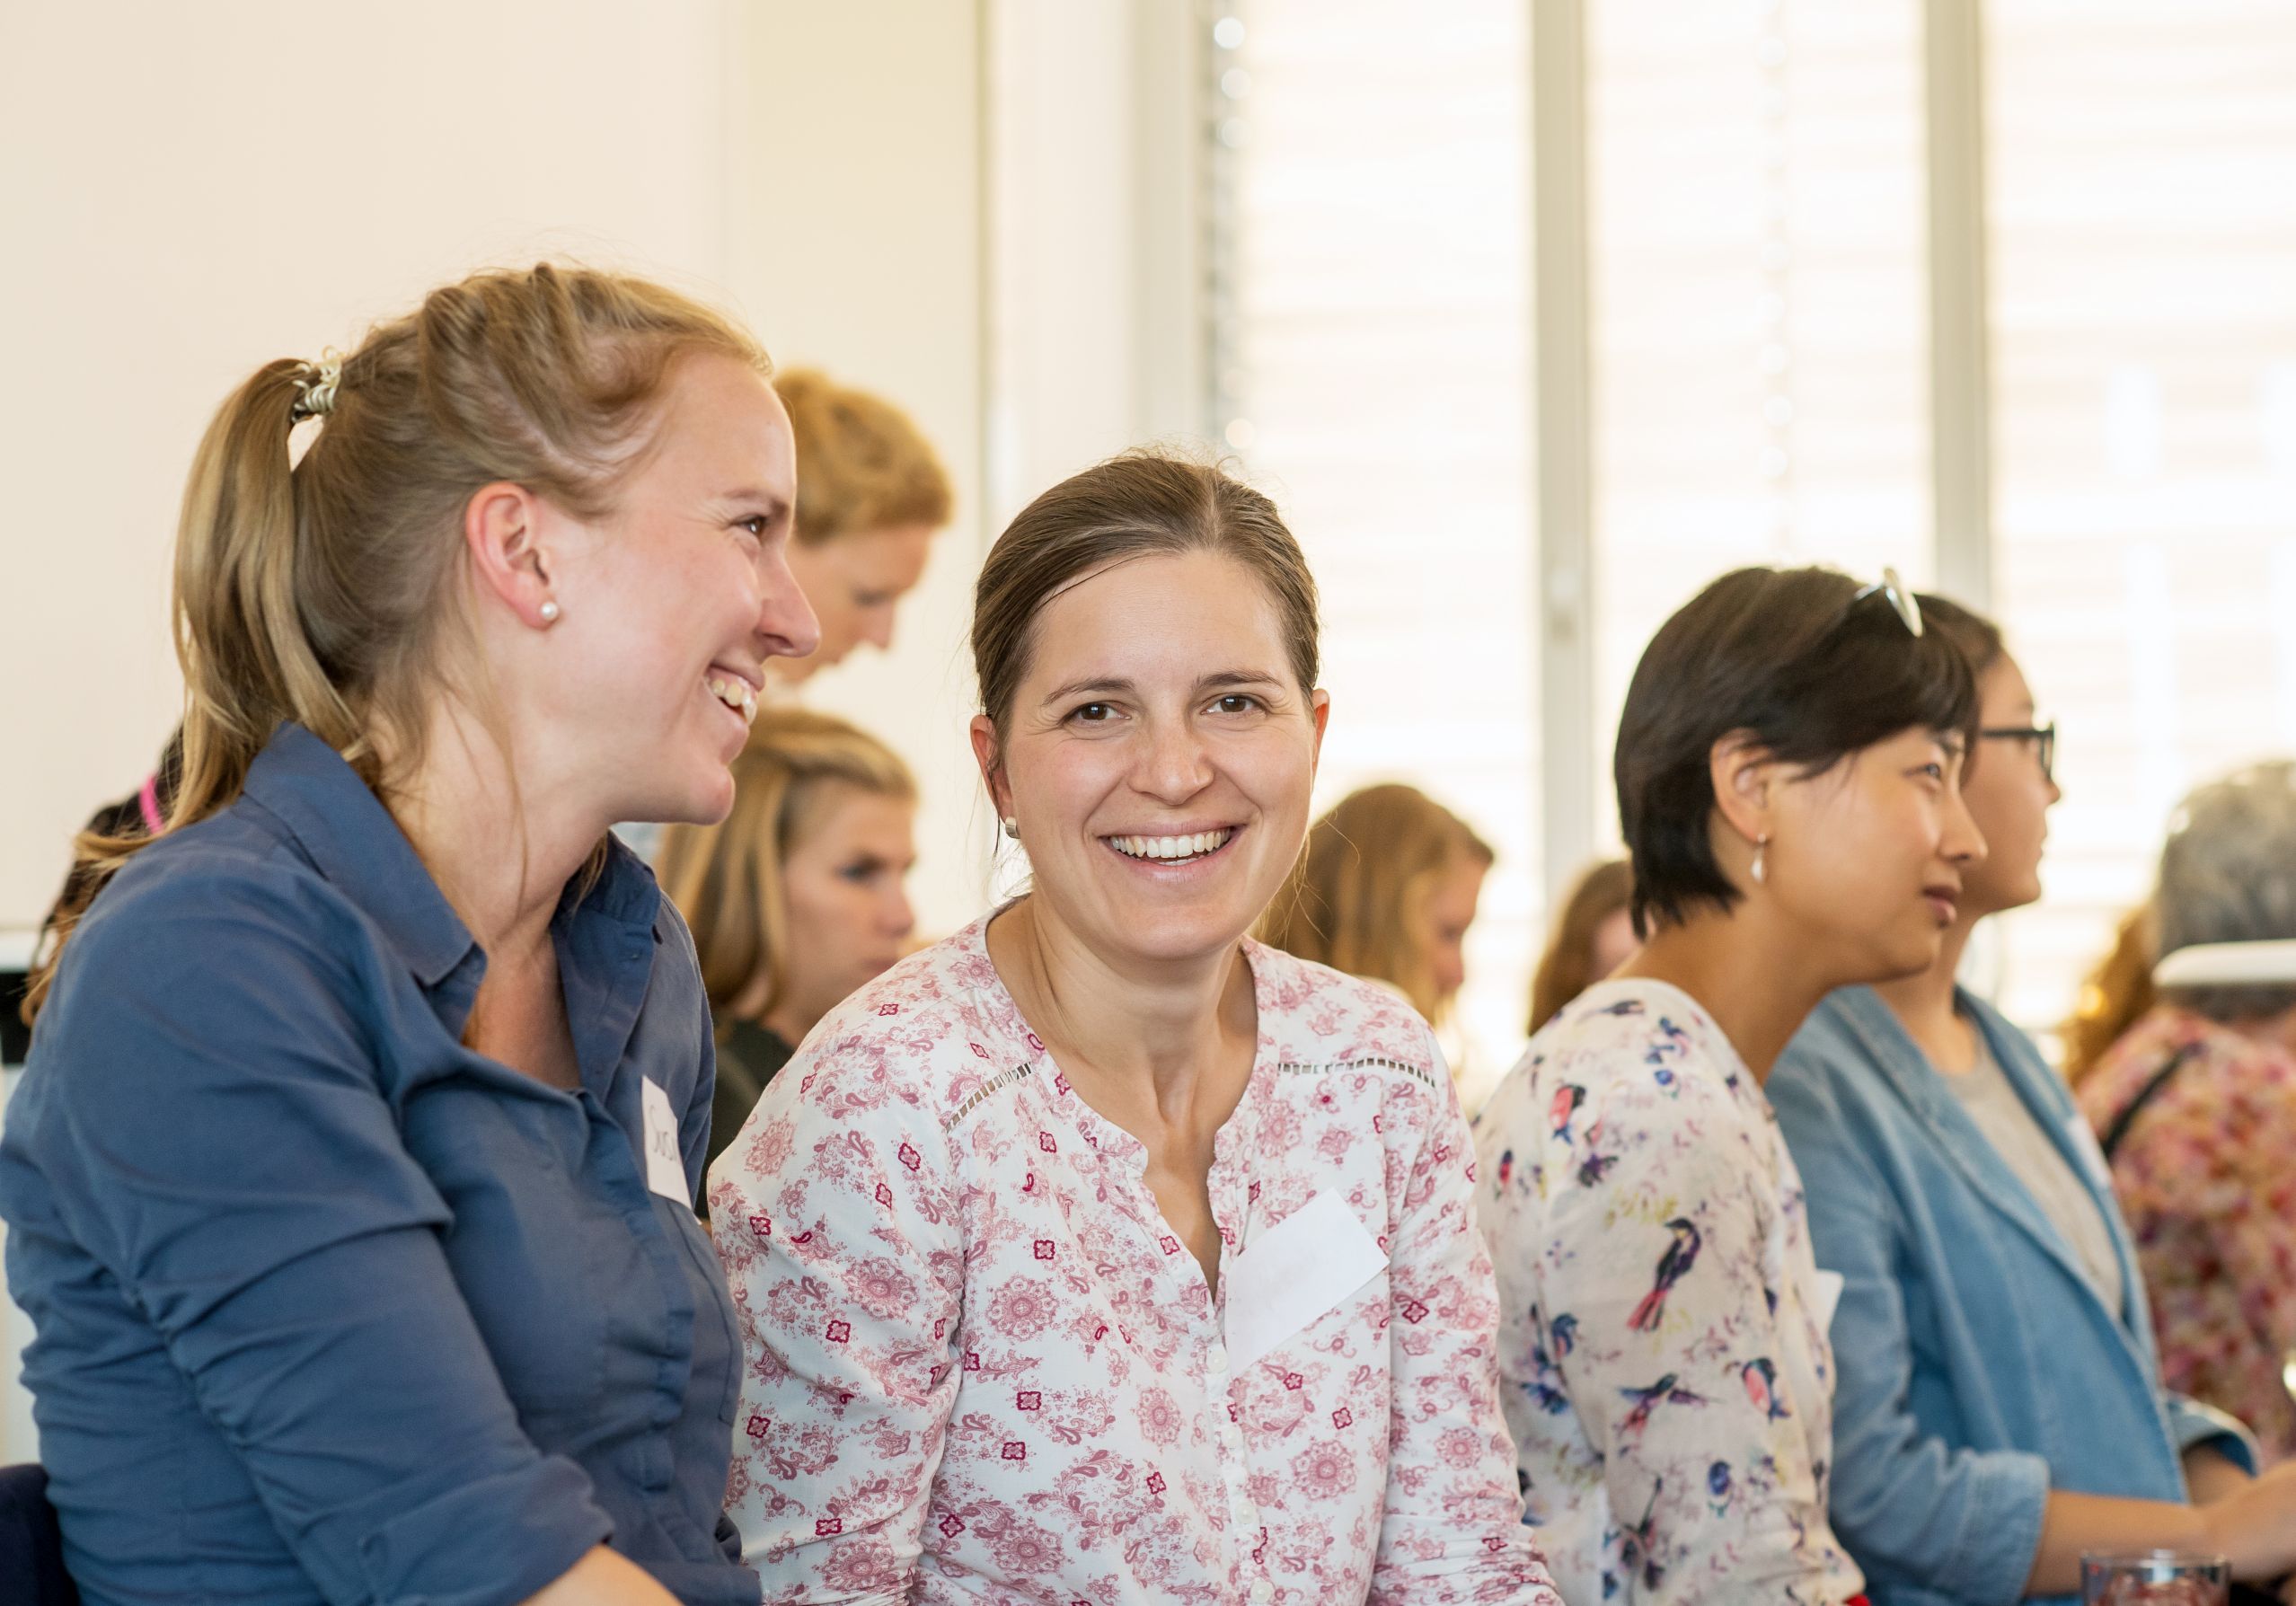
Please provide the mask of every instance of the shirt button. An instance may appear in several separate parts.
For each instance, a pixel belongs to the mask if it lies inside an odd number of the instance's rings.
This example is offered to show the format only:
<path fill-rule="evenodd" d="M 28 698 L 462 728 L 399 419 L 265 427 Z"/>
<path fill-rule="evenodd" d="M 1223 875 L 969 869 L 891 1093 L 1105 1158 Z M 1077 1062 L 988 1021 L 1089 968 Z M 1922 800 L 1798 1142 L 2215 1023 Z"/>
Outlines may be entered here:
<path fill-rule="evenodd" d="M 1223 1427 L 1222 1434 L 1223 1443 L 1232 1452 L 1241 1452 L 1244 1446 L 1244 1438 L 1240 1427 L 1232 1423 Z"/>
<path fill-rule="evenodd" d="M 1226 1372 L 1228 1363 L 1227 1353 L 1223 1346 L 1214 1343 L 1207 1351 L 1206 1363 L 1209 1372 L 1215 1375 L 1223 1374 Z"/>
<path fill-rule="evenodd" d="M 1263 1606 L 1273 1598 L 1275 1593 L 1272 1584 L 1263 1578 L 1253 1583 L 1249 1593 L 1250 1600 Z"/>

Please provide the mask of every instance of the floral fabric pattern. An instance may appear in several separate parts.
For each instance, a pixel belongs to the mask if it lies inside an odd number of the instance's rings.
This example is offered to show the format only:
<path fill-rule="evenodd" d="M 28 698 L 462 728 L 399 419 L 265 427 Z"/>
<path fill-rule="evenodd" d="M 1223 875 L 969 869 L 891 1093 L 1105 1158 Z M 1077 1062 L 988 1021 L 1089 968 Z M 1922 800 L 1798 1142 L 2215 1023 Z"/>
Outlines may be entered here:
<path fill-rule="evenodd" d="M 1217 1136 L 1208 1188 L 1223 1239 L 1218 1297 L 1162 1216 L 1144 1178 L 1145 1148 L 1081 1099 L 1021 1019 L 985 952 L 985 921 L 896 966 L 826 1019 L 774 1082 L 711 1176 L 710 1202 L 748 1355 L 728 1503 L 771 1602 L 1529 1602 L 1559 1606 L 1520 1512 L 1497 1393 L 1495 1289 L 1471 1217 L 1471 1143 L 1427 1028 L 1405 1007 L 1337 973 L 1247 943 L 1258 1010 L 1258 1054 L 1241 1102 Z M 1319 1196 L 1341 1202 L 1387 1264 L 1336 1302 L 1283 1312 L 1298 1324 L 1258 1359 L 1228 1355 L 1230 1296 L 1283 1297 L 1253 1284 L 1251 1249 Z"/>
<path fill-rule="evenodd" d="M 1677 988 L 1638 978 L 1595 986 L 1536 1036 L 1477 1121 L 1480 1213 L 1493 1249 L 1501 1298 L 1501 1400 L 1516 1441 L 1528 1521 L 1538 1524 L 1565 1598 L 1591 1602 L 1844 1602 L 1859 1596 L 1861 1575 L 1827 1526 L 1832 1363 L 1825 1329 L 1831 1309 L 1809 1246 L 1800 1182 L 1759 1085 L 1703 1009 Z"/>
<path fill-rule="evenodd" d="M 2110 1049 L 2076 1091 L 2082 1109 L 2101 1138 L 2172 1059 L 2184 1057 L 2132 1121 L 2110 1160 L 2115 1188 L 2147 1286 L 2166 1388 L 2232 1414 L 2254 1430 L 2267 1462 L 2296 1454 L 2296 1407 L 2283 1380 L 2287 1356 L 2296 1346 L 2296 1176 L 2288 1160 L 2296 1149 L 2296 1059 L 2183 1009 L 2164 1003 L 2147 1014 Z"/>

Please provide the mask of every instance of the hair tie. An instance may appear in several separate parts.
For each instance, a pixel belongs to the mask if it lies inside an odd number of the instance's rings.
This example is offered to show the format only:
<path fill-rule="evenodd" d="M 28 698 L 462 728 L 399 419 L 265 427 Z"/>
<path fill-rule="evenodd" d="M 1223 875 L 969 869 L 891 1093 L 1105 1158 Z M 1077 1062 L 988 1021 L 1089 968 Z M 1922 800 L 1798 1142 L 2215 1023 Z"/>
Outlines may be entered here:
<path fill-rule="evenodd" d="M 147 834 L 155 837 L 163 834 L 166 825 L 158 796 L 158 777 L 155 773 L 145 780 L 137 796 L 139 812 Z"/>
<path fill-rule="evenodd" d="M 321 362 L 304 364 L 304 376 L 297 380 L 298 396 L 290 411 L 291 423 L 331 413 L 334 407 L 344 360 L 340 353 L 331 348 L 323 351 Z"/>

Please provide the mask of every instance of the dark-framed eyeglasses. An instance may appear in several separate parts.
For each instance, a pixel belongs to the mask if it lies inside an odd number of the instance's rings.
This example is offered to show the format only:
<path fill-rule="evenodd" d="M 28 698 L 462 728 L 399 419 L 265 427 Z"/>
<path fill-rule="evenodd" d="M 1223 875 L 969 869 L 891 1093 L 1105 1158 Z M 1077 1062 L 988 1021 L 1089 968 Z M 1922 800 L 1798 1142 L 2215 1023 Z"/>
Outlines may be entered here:
<path fill-rule="evenodd" d="M 2053 782 L 2053 762 L 2057 736 L 2057 726 L 2053 721 L 2026 727 L 1981 728 L 1978 734 L 1983 740 L 2012 741 L 2029 746 L 2034 753 L 2044 779 Z"/>

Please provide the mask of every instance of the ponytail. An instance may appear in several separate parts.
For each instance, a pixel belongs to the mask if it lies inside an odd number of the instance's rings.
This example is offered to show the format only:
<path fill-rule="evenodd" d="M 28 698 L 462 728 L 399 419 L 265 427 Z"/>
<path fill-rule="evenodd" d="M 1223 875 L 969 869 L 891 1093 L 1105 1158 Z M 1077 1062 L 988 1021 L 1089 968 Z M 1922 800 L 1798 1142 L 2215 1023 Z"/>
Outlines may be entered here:
<path fill-rule="evenodd" d="M 351 356 L 320 366 L 288 358 L 266 363 L 225 402 L 201 440 L 187 485 L 177 540 L 172 616 L 185 690 L 181 778 L 165 820 L 170 832 L 204 820 L 236 801 L 254 762 L 282 722 L 296 721 L 326 742 L 388 803 L 383 751 L 402 772 L 418 763 L 431 699 L 455 682 L 468 638 L 459 603 L 461 511 L 479 488 L 498 481 L 518 483 L 585 517 L 607 508 L 675 361 L 690 353 L 714 352 L 771 372 L 763 350 L 729 321 L 678 294 L 637 278 L 543 264 L 525 271 L 487 271 L 433 292 L 416 313 L 375 328 Z M 151 839 L 138 832 L 90 832 L 78 838 L 73 875 L 93 892 Z M 23 1012 L 29 1021 L 46 997 L 78 911 L 67 911 L 30 981 Z M 323 419 L 299 463 L 291 454 L 290 434 L 306 418 Z"/>

